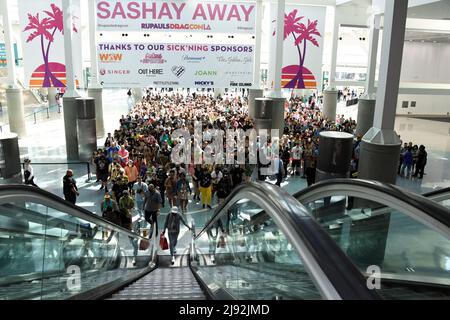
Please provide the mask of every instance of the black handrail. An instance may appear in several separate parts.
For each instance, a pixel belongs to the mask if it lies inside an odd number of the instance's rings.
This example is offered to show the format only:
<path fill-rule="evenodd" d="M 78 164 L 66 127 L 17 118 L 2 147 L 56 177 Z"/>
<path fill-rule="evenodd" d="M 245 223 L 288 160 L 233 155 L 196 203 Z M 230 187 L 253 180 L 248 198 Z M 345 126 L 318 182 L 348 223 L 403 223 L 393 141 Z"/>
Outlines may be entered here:
<path fill-rule="evenodd" d="M 50 118 L 50 114 L 49 113 L 51 108 L 55 107 L 55 106 L 59 109 L 57 109 L 59 115 L 61 112 L 61 106 L 59 105 L 55 105 L 53 106 L 48 106 L 44 107 L 39 110 L 35 111 L 34 112 L 24 116 L 25 119 L 29 118 L 32 116 L 33 116 L 34 122 L 35 125 L 37 122 L 37 120 L 36 115 L 46 111 L 47 116 L 45 117 L 48 119 Z M 0 133 L 3 132 L 3 127 L 10 125 L 10 121 L 6 123 L 0 124 Z"/>
<path fill-rule="evenodd" d="M 416 208 L 420 211 L 449 228 L 450 228 L 450 210 L 439 204 L 421 195 L 411 193 L 393 185 L 375 181 L 356 179 L 334 179 L 322 181 L 310 187 L 300 191 L 294 194 L 293 197 L 297 199 L 305 196 L 311 192 L 317 192 L 321 189 L 328 188 L 331 186 L 344 185 L 361 188 L 361 190 L 366 189 L 369 195 L 371 190 L 375 190 L 395 198 L 401 203 L 405 203 Z M 382 204 L 382 199 L 380 199 L 380 203 Z"/>
<path fill-rule="evenodd" d="M 441 195 L 447 193 L 450 195 L 450 187 L 448 187 L 446 188 L 440 189 L 425 193 L 423 196 L 429 198 L 429 197 L 433 197 Z"/>
<path fill-rule="evenodd" d="M 27 196 L 38 198 L 43 200 L 43 204 L 47 200 L 54 202 L 66 209 L 65 213 L 69 213 L 75 211 L 80 214 L 81 218 L 85 220 L 121 233 L 123 233 L 131 237 L 138 238 L 142 240 L 148 240 L 135 233 L 130 232 L 129 230 L 114 224 L 107 220 L 81 207 L 75 205 L 67 201 L 52 193 L 46 191 L 42 189 L 30 186 L 17 184 L 10 185 L 0 185 L 0 199 L 10 196 L 15 196 L 18 194 L 24 194 L 24 198 Z"/>
<path fill-rule="evenodd" d="M 270 212 L 265 212 L 272 217 L 280 217 L 284 224 L 282 227 L 289 230 L 291 234 L 296 234 L 312 256 L 314 260 L 324 273 L 333 287 L 342 299 L 370 299 L 380 299 L 377 293 L 368 289 L 366 285 L 366 281 L 363 275 L 329 235 L 310 215 L 305 207 L 289 194 L 283 190 L 268 183 L 258 182 L 242 184 L 233 190 L 229 197 L 216 210 L 214 215 L 199 234 L 194 238 L 197 240 L 223 215 L 228 214 L 224 209 L 230 205 L 232 201 L 242 199 L 239 194 L 245 192 L 254 194 L 262 199 L 266 199 L 271 208 Z"/>

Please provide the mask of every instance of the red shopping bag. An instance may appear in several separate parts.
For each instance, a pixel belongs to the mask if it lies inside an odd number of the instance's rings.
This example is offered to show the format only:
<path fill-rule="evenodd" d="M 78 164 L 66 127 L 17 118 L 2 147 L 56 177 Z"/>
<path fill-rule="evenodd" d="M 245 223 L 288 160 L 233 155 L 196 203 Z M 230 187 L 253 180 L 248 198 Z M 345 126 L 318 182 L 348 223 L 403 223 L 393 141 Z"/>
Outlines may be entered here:
<path fill-rule="evenodd" d="M 162 250 L 168 250 L 169 248 L 168 242 L 166 238 L 163 233 L 161 233 L 160 238 L 160 246 Z"/>

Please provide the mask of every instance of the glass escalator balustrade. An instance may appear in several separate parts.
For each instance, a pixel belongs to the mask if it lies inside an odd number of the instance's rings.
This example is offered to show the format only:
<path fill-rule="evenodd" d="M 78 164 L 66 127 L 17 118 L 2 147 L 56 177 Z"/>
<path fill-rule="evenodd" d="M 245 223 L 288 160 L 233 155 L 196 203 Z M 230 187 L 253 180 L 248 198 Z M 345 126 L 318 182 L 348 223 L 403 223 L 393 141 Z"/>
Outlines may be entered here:
<path fill-rule="evenodd" d="M 345 193 L 335 192 L 334 196 L 322 197 L 308 203 L 303 203 L 309 210 L 311 215 L 315 218 L 366 277 L 373 287 L 385 299 L 450 299 L 450 244 L 449 235 L 439 231 L 419 219 L 415 219 L 403 209 L 399 207 L 388 206 L 381 200 L 377 202 L 360 197 L 353 197 Z M 377 270 L 381 273 L 380 277 L 376 274 Z"/>
<path fill-rule="evenodd" d="M 153 253 L 151 244 L 146 250 L 138 250 L 142 238 L 118 231 L 119 229 L 95 223 L 96 219 L 85 220 L 42 204 L 27 201 L 12 203 L 0 203 L 0 300 L 25 299 L 66 299 L 108 283 L 148 265 Z"/>
<path fill-rule="evenodd" d="M 228 209 L 227 213 L 196 241 L 195 245 L 198 256 L 198 264 L 195 268 L 198 275 L 213 292 L 221 288 L 236 299 L 255 299 L 259 300 L 284 299 L 321 299 L 321 295 L 305 269 L 298 255 L 286 238 L 266 212 L 256 203 L 247 199 L 242 199 Z"/>

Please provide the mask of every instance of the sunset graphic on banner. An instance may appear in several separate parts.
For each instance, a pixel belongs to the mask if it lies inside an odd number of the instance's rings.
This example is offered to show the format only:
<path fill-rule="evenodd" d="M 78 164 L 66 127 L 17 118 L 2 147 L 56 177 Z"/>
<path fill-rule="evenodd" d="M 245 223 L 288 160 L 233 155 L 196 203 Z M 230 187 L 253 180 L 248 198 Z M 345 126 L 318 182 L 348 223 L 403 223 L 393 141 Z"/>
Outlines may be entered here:
<path fill-rule="evenodd" d="M 323 38 L 325 22 L 325 7 L 299 6 L 287 6 L 284 21 L 284 32 L 282 80 L 282 88 L 289 89 L 317 89 L 320 85 L 322 69 L 323 43 Z M 277 31 L 273 32 L 272 46 L 275 45 L 274 39 Z M 272 23 L 275 24 L 276 20 L 272 19 Z"/>

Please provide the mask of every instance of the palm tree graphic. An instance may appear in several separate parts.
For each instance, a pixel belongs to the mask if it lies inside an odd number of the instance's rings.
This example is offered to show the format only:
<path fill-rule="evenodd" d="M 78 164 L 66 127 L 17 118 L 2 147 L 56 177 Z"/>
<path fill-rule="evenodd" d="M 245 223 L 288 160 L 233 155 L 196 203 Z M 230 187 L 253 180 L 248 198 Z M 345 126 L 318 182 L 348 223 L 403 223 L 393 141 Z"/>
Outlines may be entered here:
<path fill-rule="evenodd" d="M 287 84 L 283 88 L 305 89 L 304 75 L 303 74 L 308 42 L 311 42 L 314 46 L 319 47 L 319 43 L 315 37 L 321 37 L 321 35 L 317 29 L 318 20 L 313 21 L 309 19 L 307 25 L 300 22 L 304 17 L 302 16 L 297 16 L 298 10 L 296 9 L 285 16 L 284 21 L 285 25 L 284 36 L 284 41 L 292 35 L 294 42 L 294 44 L 297 48 L 299 59 L 299 63 L 296 76 Z M 303 50 L 301 49 L 303 43 Z M 273 35 L 275 35 L 274 31 Z"/>
<path fill-rule="evenodd" d="M 41 45 L 41 51 L 45 68 L 45 74 L 43 83 L 43 87 L 65 87 L 64 83 L 55 76 L 52 71 L 52 62 L 50 62 L 50 48 L 55 39 L 55 36 L 58 30 L 63 36 L 64 32 L 63 11 L 54 4 L 51 4 L 51 11 L 44 11 L 47 17 L 40 19 L 39 13 L 33 16 L 32 14 L 28 14 L 28 18 L 29 22 L 23 31 L 32 31 L 26 42 L 28 43 L 36 39 L 40 39 Z M 73 24 L 73 31 L 78 32 L 77 28 Z"/>

